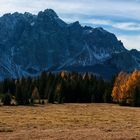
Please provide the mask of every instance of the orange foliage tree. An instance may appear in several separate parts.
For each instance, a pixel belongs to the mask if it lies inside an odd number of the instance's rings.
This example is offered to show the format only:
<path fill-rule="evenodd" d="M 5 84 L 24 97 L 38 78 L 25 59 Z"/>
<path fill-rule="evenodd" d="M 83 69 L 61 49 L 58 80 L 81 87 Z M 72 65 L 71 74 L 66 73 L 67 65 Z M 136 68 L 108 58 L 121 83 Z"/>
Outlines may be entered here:
<path fill-rule="evenodd" d="M 133 99 L 135 92 L 136 88 L 140 88 L 140 71 L 136 70 L 135 71 L 129 74 L 124 72 L 121 72 L 116 79 L 114 85 L 112 92 L 112 96 L 114 101 L 117 102 L 121 103 L 122 102 L 130 104 L 132 101 L 133 103 Z"/>

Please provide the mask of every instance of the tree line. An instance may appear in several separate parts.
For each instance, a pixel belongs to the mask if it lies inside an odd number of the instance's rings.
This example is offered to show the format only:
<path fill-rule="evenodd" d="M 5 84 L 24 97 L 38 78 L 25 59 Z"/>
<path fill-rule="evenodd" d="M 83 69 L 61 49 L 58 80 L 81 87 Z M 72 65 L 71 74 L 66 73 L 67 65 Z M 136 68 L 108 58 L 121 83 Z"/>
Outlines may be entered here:
<path fill-rule="evenodd" d="M 39 103 L 40 103 L 44 104 L 44 100 L 47 100 L 49 104 L 50 103 L 104 103 L 102 102 L 111 103 L 112 101 L 112 95 L 111 97 L 114 81 L 114 77 L 112 81 L 106 81 L 101 78 L 89 73 L 82 74 L 78 73 L 72 72 L 71 73 L 63 71 L 58 73 L 50 73 L 43 71 L 40 76 L 34 78 L 28 77 L 27 78 L 23 77 L 19 79 L 4 79 L 6 80 L 0 82 L 0 93 L 4 93 L 3 94 L 2 102 L 6 105 L 10 105 L 12 98 L 14 98 L 16 102 L 16 104 L 21 105 L 25 105 L 34 104 L 34 101 L 37 99 Z"/>
<path fill-rule="evenodd" d="M 58 73 L 54 73 L 42 72 L 40 76 L 32 78 L 30 77 L 26 77 L 28 78 L 23 77 L 19 79 L 6 79 L 0 82 L 0 92 L 2 95 L 0 94 L 0 98 L 2 98 L 2 101 L 4 105 L 10 105 L 13 98 L 13 100 L 15 100 L 17 105 L 27 105 L 34 104 L 36 100 L 40 103 L 44 104 L 47 99 L 48 104 L 49 103 L 117 103 L 121 105 L 138 106 L 140 106 L 140 71 L 136 70 L 131 73 L 121 72 L 116 76 L 113 77 L 112 80 L 108 81 L 104 80 L 100 77 L 98 77 L 90 73 L 86 73 L 84 74 L 72 72 L 67 72 L 63 71 Z"/>

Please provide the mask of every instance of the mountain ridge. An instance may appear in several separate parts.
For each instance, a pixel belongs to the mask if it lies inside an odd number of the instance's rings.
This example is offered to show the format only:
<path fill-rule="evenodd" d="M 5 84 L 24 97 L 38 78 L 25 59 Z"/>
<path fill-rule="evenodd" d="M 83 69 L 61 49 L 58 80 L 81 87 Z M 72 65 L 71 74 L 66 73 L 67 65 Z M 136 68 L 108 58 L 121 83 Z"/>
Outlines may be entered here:
<path fill-rule="evenodd" d="M 122 70 L 130 71 L 134 69 L 139 69 L 140 65 L 140 52 L 136 50 L 132 50 L 130 51 L 125 48 L 122 42 L 118 40 L 114 34 L 107 31 L 100 27 L 96 28 L 85 26 L 80 25 L 79 21 L 74 22 L 69 24 L 60 19 L 58 15 L 51 9 L 47 9 L 43 11 L 40 11 L 36 16 L 26 12 L 23 14 L 16 12 L 12 14 L 6 14 L 0 17 L 0 53 L 1 51 L 0 66 L 1 71 L 0 75 L 0 79 L 11 77 L 15 78 L 23 76 L 33 76 L 37 75 L 42 71 L 59 71 L 63 70 L 83 72 L 87 72 L 87 71 L 96 73 L 106 78 L 110 77 L 114 74 Z M 103 73 L 105 71 L 110 71 L 108 75 Z"/>

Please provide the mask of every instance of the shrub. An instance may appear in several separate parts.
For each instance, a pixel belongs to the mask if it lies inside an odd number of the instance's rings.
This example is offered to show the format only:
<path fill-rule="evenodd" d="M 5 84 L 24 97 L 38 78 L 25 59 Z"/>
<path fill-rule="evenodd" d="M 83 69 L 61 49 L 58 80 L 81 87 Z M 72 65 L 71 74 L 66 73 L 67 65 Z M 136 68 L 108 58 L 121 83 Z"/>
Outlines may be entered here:
<path fill-rule="evenodd" d="M 10 94 L 5 94 L 3 98 L 2 97 L 2 101 L 3 105 L 11 105 L 12 98 Z"/>

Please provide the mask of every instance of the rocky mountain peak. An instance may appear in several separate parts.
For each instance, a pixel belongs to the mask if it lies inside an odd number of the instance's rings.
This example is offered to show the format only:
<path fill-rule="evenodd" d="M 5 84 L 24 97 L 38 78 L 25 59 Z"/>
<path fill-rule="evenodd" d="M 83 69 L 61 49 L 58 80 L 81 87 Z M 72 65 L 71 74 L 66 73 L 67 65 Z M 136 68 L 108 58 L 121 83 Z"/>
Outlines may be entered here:
<path fill-rule="evenodd" d="M 47 9 L 38 13 L 38 17 L 42 17 L 53 18 L 58 18 L 58 16 L 54 10 L 50 9 Z"/>
<path fill-rule="evenodd" d="M 109 70 L 109 74 L 112 75 L 118 71 L 122 69 L 129 69 L 130 65 L 132 69 L 140 67 L 140 51 L 137 55 L 132 51 L 128 51 L 124 46 L 122 42 L 118 40 L 116 36 L 100 27 L 99 28 L 95 28 L 87 26 L 84 27 L 80 25 L 79 21 L 74 22 L 70 24 L 65 23 L 52 9 L 47 9 L 38 13 L 38 15 L 33 15 L 29 13 L 19 14 L 21 13 L 7 14 L 1 17 L 0 18 L 0 57 L 0 70 L 1 68 L 0 79 L 8 77 L 15 77 L 13 78 L 24 76 L 35 76 L 39 74 L 42 70 L 51 71 L 58 71 L 62 70 L 84 72 L 92 72 L 106 76 L 104 72 Z M 129 61 L 125 63 L 125 57 Z"/>
<path fill-rule="evenodd" d="M 54 17 L 58 17 L 58 16 L 54 10 L 50 9 L 46 9 L 45 11 L 44 9 L 44 13 L 49 16 Z"/>

